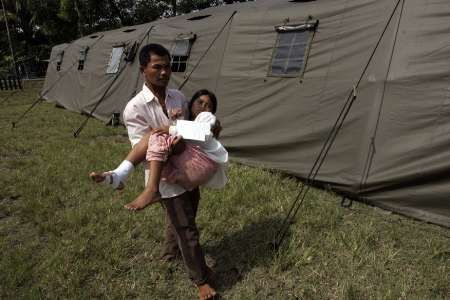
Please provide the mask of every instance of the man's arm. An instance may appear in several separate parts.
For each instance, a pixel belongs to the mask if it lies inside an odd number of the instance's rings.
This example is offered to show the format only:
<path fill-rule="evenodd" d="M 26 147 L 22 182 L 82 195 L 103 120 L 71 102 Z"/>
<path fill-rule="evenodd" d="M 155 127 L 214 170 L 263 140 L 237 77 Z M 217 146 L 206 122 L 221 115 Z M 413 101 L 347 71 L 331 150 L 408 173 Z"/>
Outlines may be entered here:
<path fill-rule="evenodd" d="M 151 127 L 140 112 L 141 110 L 135 104 L 129 103 L 125 108 L 123 114 L 123 120 L 128 132 L 129 139 L 133 147 L 136 145 L 145 134 L 147 132 L 152 129 Z"/>

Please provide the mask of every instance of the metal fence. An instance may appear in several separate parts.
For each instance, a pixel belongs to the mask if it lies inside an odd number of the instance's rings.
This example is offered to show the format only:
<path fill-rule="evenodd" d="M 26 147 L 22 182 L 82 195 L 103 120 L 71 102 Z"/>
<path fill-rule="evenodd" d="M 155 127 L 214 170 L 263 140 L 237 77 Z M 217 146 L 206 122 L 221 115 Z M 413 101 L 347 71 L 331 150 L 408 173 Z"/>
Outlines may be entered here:
<path fill-rule="evenodd" d="M 21 78 L 17 78 L 15 75 L 5 74 L 0 74 L 0 90 L 13 90 L 22 89 L 23 87 Z"/>

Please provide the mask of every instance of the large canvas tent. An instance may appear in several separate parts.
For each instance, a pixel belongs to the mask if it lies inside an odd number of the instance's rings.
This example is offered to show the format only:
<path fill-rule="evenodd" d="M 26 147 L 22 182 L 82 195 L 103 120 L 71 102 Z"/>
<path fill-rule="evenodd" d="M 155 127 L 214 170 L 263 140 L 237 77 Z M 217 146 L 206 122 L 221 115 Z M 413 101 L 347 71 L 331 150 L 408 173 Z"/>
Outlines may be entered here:
<path fill-rule="evenodd" d="M 172 52 L 174 70 L 171 83 L 172 87 L 180 87 L 188 97 L 201 88 L 208 88 L 217 94 L 219 101 L 218 115 L 223 125 L 222 140 L 236 161 L 275 169 L 306 178 L 338 116 L 347 102 L 349 93 L 356 97 L 314 181 L 354 198 L 391 210 L 427 221 L 450 227 L 450 70 L 450 3 L 446 0 L 319 0 L 313 1 L 259 0 L 254 2 L 223 6 L 140 25 L 95 34 L 53 48 L 43 91 L 44 98 L 75 112 L 91 113 L 100 120 L 108 121 L 115 112 L 121 113 L 127 102 L 142 86 L 138 60 L 132 58 L 133 50 L 151 42 L 164 44 Z"/>

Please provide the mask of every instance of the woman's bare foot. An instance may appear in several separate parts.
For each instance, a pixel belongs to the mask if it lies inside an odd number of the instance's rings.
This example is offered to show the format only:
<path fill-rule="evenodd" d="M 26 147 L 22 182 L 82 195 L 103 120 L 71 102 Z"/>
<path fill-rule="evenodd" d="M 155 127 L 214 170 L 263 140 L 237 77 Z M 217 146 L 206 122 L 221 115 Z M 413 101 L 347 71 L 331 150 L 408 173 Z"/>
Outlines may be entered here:
<path fill-rule="evenodd" d="M 216 291 L 207 283 L 204 284 L 199 286 L 198 287 L 199 298 L 200 300 L 213 299 L 217 295 Z"/>
<path fill-rule="evenodd" d="M 125 186 L 123 182 L 121 182 L 117 175 L 113 172 L 107 171 L 109 172 L 90 172 L 89 177 L 96 183 L 100 183 L 108 185 L 117 190 L 122 190 Z"/>
<path fill-rule="evenodd" d="M 161 200 L 161 196 L 159 192 L 160 191 L 153 191 L 148 189 L 144 189 L 144 191 L 133 201 L 129 203 L 124 206 L 126 209 L 134 211 L 143 209 L 144 208 L 149 205 L 157 202 Z"/>
<path fill-rule="evenodd" d="M 207 283 L 204 284 L 199 286 L 198 287 L 199 295 L 199 299 L 201 300 L 212 299 L 217 295 L 216 291 Z"/>

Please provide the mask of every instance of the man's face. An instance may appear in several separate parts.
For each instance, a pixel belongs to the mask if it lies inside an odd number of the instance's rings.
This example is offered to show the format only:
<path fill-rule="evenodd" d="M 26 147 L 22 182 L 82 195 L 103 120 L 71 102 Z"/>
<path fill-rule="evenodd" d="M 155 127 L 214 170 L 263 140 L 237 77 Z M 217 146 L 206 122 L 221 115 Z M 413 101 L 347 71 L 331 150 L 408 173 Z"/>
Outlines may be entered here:
<path fill-rule="evenodd" d="M 141 69 L 144 75 L 146 83 L 151 86 L 162 87 L 167 87 L 171 75 L 171 71 L 170 60 L 168 56 L 160 56 L 155 54 L 151 54 L 149 62 L 146 66 Z"/>

